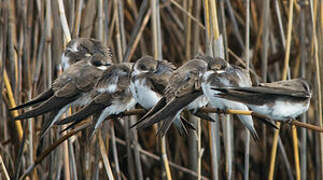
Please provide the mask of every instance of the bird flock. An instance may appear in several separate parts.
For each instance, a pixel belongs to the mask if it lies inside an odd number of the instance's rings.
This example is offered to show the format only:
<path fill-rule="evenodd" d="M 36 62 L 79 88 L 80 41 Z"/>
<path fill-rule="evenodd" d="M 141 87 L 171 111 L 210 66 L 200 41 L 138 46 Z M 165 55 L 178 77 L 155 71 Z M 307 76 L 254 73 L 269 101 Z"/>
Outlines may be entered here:
<path fill-rule="evenodd" d="M 88 117 L 93 116 L 93 121 L 90 132 L 92 137 L 105 119 L 115 119 L 124 112 L 133 109 L 137 103 L 148 112 L 130 127 L 140 129 L 148 127 L 160 122 L 157 134 L 163 137 L 173 123 L 180 134 L 184 135 L 188 134 L 188 130 L 195 130 L 195 126 L 180 113 L 185 110 L 205 120 L 215 121 L 199 109 L 208 105 L 224 113 L 229 109 L 240 110 L 250 110 L 266 116 L 275 121 L 288 122 L 308 110 L 311 97 L 311 87 L 305 79 L 296 79 L 253 85 L 248 71 L 240 67 L 231 65 L 222 58 L 199 55 L 177 68 L 170 62 L 166 60 L 157 60 L 150 56 L 144 56 L 132 63 L 113 64 L 111 51 L 99 41 L 94 39 L 78 38 L 70 41 L 67 45 L 61 59 L 61 63 L 64 71 L 54 82 L 49 89 L 30 101 L 11 109 L 16 110 L 32 106 L 32 109 L 24 112 L 14 119 L 19 120 L 30 118 L 49 113 L 45 118 L 40 134 L 42 138 L 53 125 L 69 124 L 64 130 L 72 128 Z M 254 126 L 252 115 L 237 115 L 243 125 L 248 129 L 255 140 L 260 139 Z M 79 111 L 63 119 L 60 117 L 71 107 L 80 107 Z M 265 122 L 275 126 L 271 120 Z"/>

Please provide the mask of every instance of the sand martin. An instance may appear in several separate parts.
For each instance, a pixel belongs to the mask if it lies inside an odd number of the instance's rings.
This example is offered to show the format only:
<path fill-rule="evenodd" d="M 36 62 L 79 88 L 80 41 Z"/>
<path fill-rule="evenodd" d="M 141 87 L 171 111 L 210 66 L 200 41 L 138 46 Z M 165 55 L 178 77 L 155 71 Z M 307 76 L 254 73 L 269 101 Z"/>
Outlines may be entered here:
<path fill-rule="evenodd" d="M 221 110 L 225 111 L 226 109 L 243 110 L 249 110 L 245 104 L 225 99 L 215 96 L 217 93 L 213 88 L 222 87 L 251 87 L 252 83 L 250 77 L 249 72 L 237 66 L 231 66 L 228 62 L 223 59 L 218 57 L 214 58 L 207 56 L 203 57 L 209 62 L 209 67 L 208 71 L 204 73 L 202 82 L 201 84 L 203 92 L 207 97 L 209 101 L 210 105 Z M 253 120 L 251 115 L 238 115 L 239 118 L 244 125 L 248 128 L 254 139 L 258 139 L 257 133 L 254 127 Z"/>
<path fill-rule="evenodd" d="M 112 64 L 112 55 L 111 50 L 103 45 L 102 42 L 94 39 L 84 38 L 75 38 L 77 39 L 72 39 L 66 46 L 66 48 L 62 55 L 61 62 L 61 63 L 63 70 L 66 70 L 72 64 L 92 55 L 97 54 L 101 54 L 102 56 L 106 56 L 107 58 L 108 63 Z"/>
<path fill-rule="evenodd" d="M 149 110 L 158 103 L 161 98 L 164 91 L 173 72 L 176 68 L 175 66 L 166 60 L 156 60 L 150 56 L 144 56 L 136 61 L 133 70 L 131 77 L 130 89 L 134 98 L 136 99 L 137 103 L 141 105 L 144 109 Z M 174 123 L 176 128 L 177 128 L 181 135 L 186 135 L 187 133 L 186 127 L 194 129 L 194 126 L 182 117 L 179 119 L 175 119 Z"/>
<path fill-rule="evenodd" d="M 60 75 L 54 82 L 50 88 L 35 98 L 30 101 L 26 103 L 11 109 L 11 110 L 15 110 L 41 103 L 40 105 L 16 117 L 15 116 L 15 120 L 19 120 L 38 116 L 48 112 L 52 112 L 51 118 L 46 118 L 42 130 L 41 135 L 44 135 L 47 131 L 61 116 L 70 106 L 79 105 L 84 105 L 89 103 L 91 99 L 90 96 L 90 92 L 93 88 L 98 80 L 106 69 L 111 65 L 107 59 L 107 57 L 100 54 L 93 54 L 95 55 L 86 58 L 73 64 Z"/>
<path fill-rule="evenodd" d="M 130 76 L 132 67 L 132 63 L 124 63 L 110 66 L 104 73 L 97 83 L 95 89 L 91 93 L 91 97 L 92 101 L 78 112 L 56 123 L 57 124 L 66 124 L 72 122 L 74 122 L 65 129 L 68 129 L 74 126 L 86 118 L 97 113 L 100 114 L 96 120 L 94 127 L 91 134 L 93 135 L 102 122 L 109 116 L 113 115 L 117 115 L 127 110 L 129 110 L 135 106 L 136 102 L 131 93 L 129 88 L 130 80 Z"/>
<path fill-rule="evenodd" d="M 192 59 L 177 69 L 173 73 L 169 79 L 169 82 L 166 88 L 163 96 L 158 103 L 135 124 L 131 127 L 137 126 L 138 129 L 148 127 L 158 122 L 162 121 L 163 123 L 159 129 L 157 134 L 164 136 L 169 128 L 171 124 L 176 118 L 178 119 L 180 118 L 180 114 L 185 108 L 189 110 L 197 111 L 197 109 L 204 106 L 208 104 L 206 97 L 203 95 L 200 84 L 201 78 L 206 71 L 208 67 L 208 63 L 203 60 L 199 59 Z"/>
<path fill-rule="evenodd" d="M 274 120 L 277 120 L 285 122 L 295 118 L 301 114 L 307 111 L 309 107 L 311 96 L 311 88 L 309 84 L 306 80 L 302 79 L 295 79 L 291 80 L 281 81 L 269 83 L 262 83 L 255 87 L 239 87 L 217 88 L 212 89 L 219 92 L 214 94 L 215 96 L 227 99 L 241 102 L 247 104 L 250 109 L 255 112 L 266 115 Z"/>

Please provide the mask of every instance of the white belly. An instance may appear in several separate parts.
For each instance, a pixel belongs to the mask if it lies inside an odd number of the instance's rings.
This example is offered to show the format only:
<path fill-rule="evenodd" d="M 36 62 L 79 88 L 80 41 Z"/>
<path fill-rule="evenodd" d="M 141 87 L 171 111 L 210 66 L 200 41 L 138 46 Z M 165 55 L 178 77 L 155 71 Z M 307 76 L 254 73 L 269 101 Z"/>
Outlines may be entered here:
<path fill-rule="evenodd" d="M 306 112 L 309 106 L 309 100 L 308 102 L 306 106 L 305 106 L 301 103 L 292 103 L 284 101 L 278 101 L 272 106 L 264 105 L 260 106 L 252 105 L 248 105 L 253 111 L 258 113 L 263 114 L 268 116 L 274 120 L 286 121 L 291 119 L 292 117 L 293 119 L 295 118 L 305 112 Z"/>
<path fill-rule="evenodd" d="M 132 99 L 127 103 L 125 104 L 118 101 L 117 102 L 115 101 L 111 103 L 113 104 L 109 106 L 104 109 L 100 115 L 97 122 L 95 126 L 95 130 L 109 115 L 116 115 L 127 110 L 129 110 L 133 108 L 135 106 L 136 102 L 134 98 L 130 98 Z"/>
<path fill-rule="evenodd" d="M 199 97 L 189 104 L 186 108 L 188 110 L 197 110 L 199 108 L 206 106 L 208 104 L 208 100 L 206 96 L 204 95 L 203 95 Z"/>
<path fill-rule="evenodd" d="M 131 82 L 130 85 L 130 89 L 132 94 L 135 99 L 143 108 L 148 109 L 152 108 L 160 99 L 161 98 L 159 94 L 153 91 L 147 86 L 146 85 L 145 80 L 136 80 L 135 82 Z"/>
<path fill-rule="evenodd" d="M 206 83 L 202 83 L 201 86 L 204 94 L 207 98 L 212 107 L 218 108 L 221 109 L 225 109 L 225 108 L 224 104 L 227 100 L 215 97 L 215 96 L 218 92 L 219 91 L 212 90 L 210 85 Z"/>

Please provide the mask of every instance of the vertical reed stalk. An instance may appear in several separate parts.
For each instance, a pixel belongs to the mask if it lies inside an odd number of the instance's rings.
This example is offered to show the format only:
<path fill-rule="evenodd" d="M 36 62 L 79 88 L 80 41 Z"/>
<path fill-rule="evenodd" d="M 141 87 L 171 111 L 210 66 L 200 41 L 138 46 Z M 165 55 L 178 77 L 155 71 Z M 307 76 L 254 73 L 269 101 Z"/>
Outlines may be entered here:
<path fill-rule="evenodd" d="M 65 12 L 64 3 L 63 5 L 63 0 L 57 0 L 59 8 L 59 12 L 61 24 L 64 34 L 64 44 L 66 44 L 71 40 L 71 36 L 69 28 L 66 17 Z"/>
<path fill-rule="evenodd" d="M 10 108 L 16 107 L 16 104 L 13 95 L 11 86 L 8 75 L 6 69 L 4 69 L 3 73 L 4 83 L 7 91 L 7 95 L 9 99 L 10 104 Z M 15 121 L 16 130 L 17 130 L 19 139 L 21 142 L 23 135 L 23 129 L 21 123 L 21 121 Z M 17 110 L 13 110 L 15 111 L 11 111 L 12 116 L 15 117 L 19 115 Z"/>
<path fill-rule="evenodd" d="M 246 0 L 246 25 L 245 44 L 245 50 L 246 66 L 246 70 L 249 71 L 250 62 L 249 51 L 249 44 L 250 24 L 249 26 L 250 20 L 250 1 L 248 0 Z M 250 152 L 250 133 L 248 129 L 246 127 L 245 129 L 246 133 L 247 133 L 245 145 L 246 146 L 245 150 L 244 171 L 244 179 L 247 180 L 249 179 L 249 174 Z"/>
<path fill-rule="evenodd" d="M 100 153 L 102 158 L 105 169 L 109 180 L 114 180 L 113 174 L 111 168 L 109 159 L 107 153 L 104 143 L 103 138 L 102 140 L 101 130 L 99 130 L 98 133 L 98 141 L 100 149 Z"/>
<path fill-rule="evenodd" d="M 160 23 L 159 4 L 159 0 L 153 0 L 151 1 L 152 17 L 152 24 L 153 44 L 153 54 L 155 59 L 162 59 L 162 54 L 161 35 Z M 166 142 L 165 137 L 162 137 L 160 140 L 161 152 L 161 156 L 163 161 L 167 179 L 170 180 L 172 179 L 171 173 L 167 156 L 166 147 Z"/>
<path fill-rule="evenodd" d="M 314 52 L 315 63 L 316 69 L 316 79 L 317 89 L 318 95 L 317 93 L 318 99 L 318 111 L 319 123 L 321 127 L 323 127 L 322 102 L 322 97 L 321 92 L 322 94 L 321 84 L 320 67 L 320 63 L 318 55 L 319 50 L 317 37 L 316 28 L 316 21 L 317 15 L 316 11 L 318 2 L 316 0 L 314 4 L 312 0 L 310 2 L 310 3 L 313 27 L 313 42 L 312 40 L 313 45 L 312 47 L 314 48 L 312 52 Z M 320 133 L 320 137 L 321 163 L 321 177 L 323 177 L 323 152 L 323 133 Z M 321 12 L 323 12 L 323 7 L 322 9 L 323 4 L 321 1 Z M 322 18 L 322 13 L 321 16 Z M 322 23 L 323 25 L 323 22 L 321 22 Z"/>
<path fill-rule="evenodd" d="M 1 180 L 3 176 L 1 174 L 3 174 L 6 180 L 10 180 L 9 174 L 8 173 L 7 168 L 6 168 L 1 155 L 0 153 L 0 160 L 1 172 L 2 172 L 0 175 Z"/>
<path fill-rule="evenodd" d="M 214 34 L 211 34 L 211 38 L 213 54 L 214 57 L 220 57 L 224 58 L 225 54 L 225 52 L 221 52 L 221 50 L 224 51 L 224 47 L 223 40 L 222 38 L 219 38 L 219 28 L 218 26 L 216 2 L 214 1 L 210 1 L 211 11 L 211 24 L 212 30 L 210 31 Z M 233 133 L 231 117 L 228 115 L 224 117 L 226 119 L 224 123 L 225 141 L 224 139 L 225 144 L 226 156 L 226 170 L 227 178 L 230 179 L 232 178 L 232 165 L 233 155 L 232 157 L 233 149 L 232 151 L 233 145 L 232 138 L 231 134 Z M 213 132 L 216 129 L 212 129 Z"/>
<path fill-rule="evenodd" d="M 289 65 L 289 61 L 291 44 L 292 25 L 293 19 L 293 0 L 290 0 L 289 5 L 289 12 L 288 27 L 286 44 L 286 48 L 284 63 L 284 67 L 282 75 L 282 79 L 285 80 L 287 79 L 287 70 Z M 272 180 L 274 176 L 275 162 L 277 151 L 278 138 L 279 134 L 279 129 L 275 130 L 271 155 L 270 166 L 268 180 Z M 294 127 L 292 127 L 294 154 L 296 169 L 296 178 L 300 180 L 300 170 L 299 161 L 298 144 L 296 130 Z M 278 122 L 276 124 L 280 129 L 280 123 Z"/>
<path fill-rule="evenodd" d="M 202 175 L 201 174 L 201 169 L 202 171 L 201 164 L 203 153 L 203 149 L 201 147 L 201 131 L 202 133 L 201 125 L 201 121 L 199 118 L 198 122 L 198 126 L 197 128 L 198 134 L 198 142 L 197 146 L 198 152 L 197 150 L 198 154 L 198 169 L 197 167 L 198 178 L 196 179 L 200 180 Z"/>
<path fill-rule="evenodd" d="M 301 63 L 300 72 L 300 76 L 305 79 L 306 77 L 306 61 L 307 59 L 305 39 L 306 37 L 305 18 L 305 5 L 301 3 L 300 22 L 300 59 Z M 301 129 L 301 135 L 300 152 L 301 172 L 301 179 L 307 179 L 307 151 L 308 153 L 307 146 L 307 132 L 305 129 Z M 305 123 L 307 122 L 307 113 L 304 113 L 301 117 L 301 121 Z"/>
<path fill-rule="evenodd" d="M 110 126 L 111 135 L 112 147 L 114 162 L 115 162 L 117 177 L 116 175 L 117 179 L 117 180 L 121 179 L 120 166 L 119 167 L 118 153 L 116 144 L 116 140 L 114 128 L 114 123 L 111 123 L 111 128 Z"/>
<path fill-rule="evenodd" d="M 71 40 L 71 36 L 65 13 L 65 10 L 64 5 L 62 0 L 57 0 L 59 9 L 59 12 L 61 24 L 64 34 L 64 48 L 65 48 L 67 43 Z M 63 145 L 64 153 L 64 165 L 65 169 L 64 171 L 65 179 L 69 180 L 71 177 L 70 169 L 69 164 L 70 160 L 69 162 L 68 146 L 68 142 L 65 141 Z M 71 112 L 71 109 L 68 111 Z"/>

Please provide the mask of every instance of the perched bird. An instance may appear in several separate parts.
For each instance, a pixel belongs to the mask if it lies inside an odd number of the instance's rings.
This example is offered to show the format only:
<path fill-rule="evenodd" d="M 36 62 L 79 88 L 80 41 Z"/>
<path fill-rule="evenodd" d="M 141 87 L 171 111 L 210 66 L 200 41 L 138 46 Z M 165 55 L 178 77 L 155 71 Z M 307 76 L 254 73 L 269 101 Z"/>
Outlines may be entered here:
<path fill-rule="evenodd" d="M 95 54 L 101 54 L 102 56 L 106 56 L 109 61 L 110 65 L 112 62 L 112 55 L 111 50 L 103 45 L 102 42 L 94 39 L 84 38 L 74 38 L 76 39 L 72 39 L 66 46 L 65 50 L 62 54 L 61 60 L 61 64 L 64 71 L 65 70 L 73 64 L 87 57 L 91 56 Z"/>
<path fill-rule="evenodd" d="M 110 66 L 104 73 L 97 83 L 95 89 L 91 93 L 91 102 L 79 111 L 76 113 L 56 123 L 60 125 L 74 122 L 64 130 L 71 128 L 83 120 L 91 115 L 98 113 L 99 115 L 93 128 L 91 134 L 93 135 L 102 122 L 109 116 L 113 115 L 117 115 L 127 110 L 129 110 L 135 106 L 136 102 L 131 93 L 129 88 L 130 82 L 130 75 L 132 67 L 132 63 L 124 63 Z"/>
<path fill-rule="evenodd" d="M 304 79 L 294 79 L 292 80 L 288 80 L 269 83 L 262 83 L 255 87 L 233 87 L 215 88 L 211 88 L 215 91 L 217 91 L 214 96 L 236 101 L 247 104 L 249 108 L 253 111 L 267 116 L 273 119 L 285 122 L 294 119 L 301 114 L 307 111 L 309 107 L 311 96 L 311 88 L 308 82 Z"/>
<path fill-rule="evenodd" d="M 166 88 L 163 96 L 158 103 L 135 124 L 131 127 L 137 126 L 138 129 L 148 127 L 158 122 L 162 121 L 163 123 L 159 129 L 157 134 L 164 136 L 169 128 L 171 124 L 174 120 L 179 118 L 180 114 L 184 108 L 195 111 L 199 108 L 204 106 L 208 103 L 206 98 L 203 94 L 201 90 L 200 81 L 202 76 L 206 71 L 208 67 L 208 63 L 203 60 L 199 59 L 192 59 L 183 65 L 173 72 L 172 76 L 169 78 L 169 82 Z"/>
<path fill-rule="evenodd" d="M 48 112 L 52 112 L 50 118 L 45 119 L 41 134 L 44 135 L 47 131 L 61 116 L 70 106 L 79 105 L 84 105 L 89 103 L 91 99 L 90 92 L 93 88 L 98 80 L 106 69 L 110 66 L 110 59 L 100 54 L 94 54 L 93 56 L 87 57 L 82 60 L 77 62 L 73 64 L 60 75 L 54 82 L 50 88 L 35 98 L 30 101 L 26 103 L 9 110 L 15 110 L 19 109 L 40 103 L 40 105 L 16 117 L 15 116 L 15 120 L 19 120 L 38 116 Z"/>
<path fill-rule="evenodd" d="M 213 88 L 228 87 L 251 87 L 252 83 L 250 77 L 249 72 L 237 66 L 231 66 L 228 62 L 223 59 L 218 57 L 214 58 L 208 56 L 204 57 L 209 63 L 209 70 L 204 73 L 202 82 L 201 84 L 203 92 L 207 97 L 211 106 L 220 110 L 224 111 L 228 109 L 243 110 L 249 110 L 245 104 L 234 101 L 229 100 L 216 96 L 217 92 Z M 238 115 L 239 119 L 250 132 L 254 139 L 258 139 L 257 133 L 254 127 L 253 120 L 251 115 Z"/>
<path fill-rule="evenodd" d="M 131 79 L 130 88 L 132 95 L 136 99 L 137 103 L 141 105 L 144 109 L 149 110 L 158 103 L 158 102 L 162 97 L 162 95 L 173 72 L 177 68 L 172 64 L 165 60 L 156 60 L 150 56 L 144 56 L 136 61 L 135 65 L 134 65 Z M 182 118 L 182 120 L 177 118 L 174 122 L 176 128 L 177 128 L 181 135 L 187 134 L 187 131 L 185 127 L 194 128 L 189 122 Z"/>

